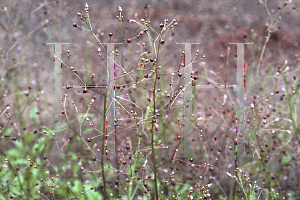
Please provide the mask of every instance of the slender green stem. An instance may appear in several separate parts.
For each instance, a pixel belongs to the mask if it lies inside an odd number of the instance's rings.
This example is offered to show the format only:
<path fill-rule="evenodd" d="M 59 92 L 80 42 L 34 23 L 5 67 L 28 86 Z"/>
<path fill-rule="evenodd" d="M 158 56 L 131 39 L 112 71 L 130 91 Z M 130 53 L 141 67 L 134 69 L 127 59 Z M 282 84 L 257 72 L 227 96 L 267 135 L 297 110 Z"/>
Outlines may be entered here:
<path fill-rule="evenodd" d="M 238 179 L 237 179 L 240 186 L 243 191 L 243 192 L 245 196 L 246 200 L 248 200 L 248 197 L 247 192 L 246 192 L 244 187 L 243 184 L 242 178 L 240 174 L 238 174 Z"/>
<path fill-rule="evenodd" d="M 154 140 L 154 132 L 155 126 L 154 128 L 154 123 L 152 123 L 152 134 L 151 139 L 152 155 L 154 167 L 154 176 L 155 188 L 155 192 L 156 200 L 158 200 L 158 192 L 157 179 L 157 175 L 155 157 Z M 153 91 L 153 115 L 155 118 L 156 114 L 156 93 L 155 93 L 157 82 L 157 75 L 158 77 L 157 71 L 158 63 L 159 47 L 159 43 L 158 45 L 158 49 L 156 59 L 155 78 L 156 76 Z"/>
<path fill-rule="evenodd" d="M 124 38 L 123 29 L 123 21 L 119 22 L 121 23 L 121 33 L 122 31 L 121 36 L 121 40 L 122 42 Z"/>
<path fill-rule="evenodd" d="M 264 55 L 264 53 L 266 49 L 267 44 L 271 36 L 271 31 L 268 31 L 268 34 L 266 39 L 262 50 L 260 56 L 257 68 L 256 73 L 254 80 L 257 80 L 258 75 L 261 64 L 262 59 Z M 251 86 L 249 92 L 250 95 L 250 92 L 252 89 L 254 85 L 255 81 L 254 81 Z M 274 24 L 272 23 L 271 23 L 270 27 Z"/>
<path fill-rule="evenodd" d="M 293 112 L 294 110 L 291 103 L 291 98 L 292 98 L 289 93 L 288 90 L 287 78 L 285 74 L 284 78 L 286 86 L 286 92 L 287 100 L 289 108 L 290 114 L 290 118 L 292 121 L 295 132 L 296 135 L 299 140 L 300 135 L 299 137 L 296 121 L 296 119 L 294 119 L 294 115 Z"/>
<path fill-rule="evenodd" d="M 104 49 L 105 51 L 106 49 L 103 45 L 99 39 L 92 30 L 92 28 L 90 24 L 89 16 L 89 14 L 87 14 L 88 21 L 89 23 L 86 23 L 86 24 L 89 29 L 89 30 L 98 42 Z"/>
<path fill-rule="evenodd" d="M 103 134 L 102 151 L 101 165 L 102 171 L 102 176 L 103 184 L 104 188 L 103 186 L 104 199 L 107 199 L 106 188 L 106 184 L 104 168 L 104 160 L 105 144 L 105 140 L 106 136 L 107 135 Z M 107 110 L 106 106 L 107 102 L 106 103 L 107 99 L 107 92 L 106 90 L 106 95 L 104 99 L 104 104 L 103 125 L 103 133 L 105 133 L 106 129 L 106 108 Z"/>
<path fill-rule="evenodd" d="M 236 195 L 236 191 L 237 183 L 235 180 L 233 188 L 233 197 L 235 200 Z M 238 157 L 236 154 L 235 163 L 235 170 L 237 167 L 237 163 Z M 236 172 L 235 174 L 237 178 L 238 174 L 238 173 Z"/>
<path fill-rule="evenodd" d="M 138 149 L 140 149 L 140 146 L 142 138 L 140 137 L 139 137 L 137 149 L 136 154 L 132 157 L 136 156 L 136 160 L 135 158 L 133 164 L 131 168 L 131 172 L 133 175 L 133 173 L 136 168 L 137 161 L 138 157 Z M 132 194 L 131 196 L 132 192 L 132 189 L 134 185 L 132 184 L 129 189 L 129 199 L 133 199 Z M 150 108 L 151 107 L 147 108 L 146 115 L 144 121 L 147 121 L 148 119 L 148 117 L 150 112 Z M 142 129 L 143 131 L 145 127 L 145 123 L 142 123 L 142 127 L 140 133 L 143 133 Z M 132 181 L 133 180 L 131 176 L 130 181 Z M 138 128 L 137 131 L 139 131 Z"/>
<path fill-rule="evenodd" d="M 284 10 L 286 9 L 287 5 L 285 5 L 278 15 L 275 18 L 271 17 L 271 22 L 269 26 L 268 26 L 266 39 L 261 52 L 257 68 L 256 73 L 254 80 L 257 80 L 258 75 L 260 68 L 262 60 L 263 57 L 268 43 L 270 39 L 271 35 L 271 34 L 275 31 L 270 29 L 272 29 L 275 22 L 277 22 Z M 265 6 L 269 16 L 271 16 L 268 10 L 267 5 L 267 0 L 265 2 Z M 249 95 L 254 85 L 255 81 L 254 81 L 251 86 L 248 95 Z"/>

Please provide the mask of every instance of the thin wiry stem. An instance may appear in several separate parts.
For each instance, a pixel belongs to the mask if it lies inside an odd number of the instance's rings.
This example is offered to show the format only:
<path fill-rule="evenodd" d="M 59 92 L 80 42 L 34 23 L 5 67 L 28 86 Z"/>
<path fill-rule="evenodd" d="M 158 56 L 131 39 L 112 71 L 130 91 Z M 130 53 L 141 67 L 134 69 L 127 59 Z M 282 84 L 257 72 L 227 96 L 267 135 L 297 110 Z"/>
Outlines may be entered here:
<path fill-rule="evenodd" d="M 151 139 L 152 155 L 154 167 L 154 176 L 155 188 L 155 192 L 156 200 L 158 200 L 158 194 L 157 177 L 157 173 L 155 157 L 154 142 L 154 132 L 155 126 L 154 128 L 154 123 L 152 123 L 152 134 Z M 153 91 L 153 111 L 154 117 L 156 116 L 156 91 L 157 79 L 158 73 L 157 75 L 158 61 L 159 50 L 159 46 L 158 44 L 158 49 L 157 53 L 156 60 L 155 77 L 156 75 Z"/>
<path fill-rule="evenodd" d="M 104 195 L 104 199 L 107 199 L 106 188 L 106 184 L 104 168 L 104 153 L 105 149 L 104 151 L 105 145 L 105 137 L 107 136 L 103 135 L 102 146 L 102 157 L 101 162 L 102 174 L 103 186 L 104 192 L 103 190 Z M 104 106 L 103 123 L 103 133 L 105 133 L 106 129 L 106 111 L 107 111 L 106 107 L 107 101 L 106 103 L 107 99 L 107 92 L 106 90 L 106 95 L 104 101 Z"/>

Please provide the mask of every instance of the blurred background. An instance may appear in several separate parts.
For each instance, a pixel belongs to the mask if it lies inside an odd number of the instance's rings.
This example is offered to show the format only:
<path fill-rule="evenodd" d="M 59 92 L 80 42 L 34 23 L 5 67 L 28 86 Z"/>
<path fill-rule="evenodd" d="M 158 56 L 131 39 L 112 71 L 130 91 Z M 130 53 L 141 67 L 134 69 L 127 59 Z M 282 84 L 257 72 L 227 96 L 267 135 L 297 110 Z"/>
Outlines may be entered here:
<path fill-rule="evenodd" d="M 122 6 L 124 19 L 124 38 L 134 37 L 142 29 L 135 24 L 131 24 L 127 20 L 145 18 L 145 12 L 149 13 L 149 9 L 144 8 L 146 4 L 152 7 L 151 24 L 156 30 L 160 30 L 159 24 L 165 19 L 174 19 L 178 20 L 178 26 L 165 37 L 166 43 L 163 52 L 165 56 L 161 63 L 166 68 L 171 68 L 178 65 L 183 45 L 176 45 L 175 42 L 201 42 L 201 45 L 192 45 L 193 50 L 200 49 L 199 55 L 206 55 L 205 61 L 193 65 L 194 71 L 201 73 L 203 69 L 203 65 L 219 74 L 222 80 L 226 80 L 226 62 L 227 48 L 231 47 L 227 75 L 228 83 L 235 84 L 236 49 L 235 45 L 229 45 L 230 42 L 254 42 L 254 45 L 246 45 L 246 66 L 247 74 L 251 74 L 257 63 L 250 59 L 251 51 L 257 59 L 263 42 L 264 36 L 269 18 L 264 6 L 259 4 L 257 0 L 245 1 L 232 0 L 218 1 L 113 1 L 21 1 L 15 1 L 1 0 L 0 32 L 0 41 L 2 51 L 1 76 L 8 80 L 13 76 L 11 72 L 15 70 L 17 74 L 18 91 L 23 91 L 30 87 L 37 92 L 44 91 L 43 98 L 47 98 L 50 107 L 54 81 L 53 59 L 54 45 L 46 45 L 46 43 L 57 42 L 71 43 L 63 46 L 62 57 L 67 58 L 67 48 L 71 50 L 73 62 L 77 69 L 84 70 L 86 64 L 93 73 L 99 71 L 98 66 L 97 50 L 99 46 L 91 34 L 83 29 L 73 27 L 73 22 L 84 28 L 85 26 L 78 16 L 77 12 L 84 13 L 85 2 L 90 6 L 90 19 L 94 30 L 101 42 L 109 42 L 110 38 L 107 33 L 113 33 L 112 42 L 121 42 L 121 30 L 119 21 L 116 17 L 119 13 L 118 6 Z M 299 9 L 296 1 L 292 3 L 297 9 L 288 8 L 277 25 L 280 29 L 273 34 L 268 45 L 263 62 L 271 63 L 273 67 L 278 67 L 284 60 L 292 58 L 299 47 L 300 40 Z M 283 7 L 284 1 L 269 1 L 268 6 L 271 13 L 275 15 L 280 12 L 279 6 Z M 148 37 L 144 36 L 134 40 L 132 45 L 146 41 Z M 63 84 L 72 80 L 64 73 L 62 78 Z M 124 52 L 123 58 L 125 58 L 128 52 Z M 204 82 L 199 81 L 198 84 L 208 84 Z"/>

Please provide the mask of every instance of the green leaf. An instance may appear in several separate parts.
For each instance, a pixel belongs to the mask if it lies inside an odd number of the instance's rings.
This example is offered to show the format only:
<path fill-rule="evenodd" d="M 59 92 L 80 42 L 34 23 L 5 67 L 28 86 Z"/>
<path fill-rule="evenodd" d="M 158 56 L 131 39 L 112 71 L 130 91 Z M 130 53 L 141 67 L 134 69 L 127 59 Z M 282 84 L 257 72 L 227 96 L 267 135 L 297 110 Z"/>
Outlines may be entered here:
<path fill-rule="evenodd" d="M 32 153 L 34 154 L 38 154 L 42 152 L 45 146 L 44 144 L 40 142 L 40 143 L 33 144 L 35 145 L 32 147 Z"/>
<path fill-rule="evenodd" d="M 9 134 L 13 131 L 12 130 L 8 128 L 7 130 L 6 128 L 6 132 L 5 130 L 4 135 L 11 135 Z"/>
<path fill-rule="evenodd" d="M 77 161 L 78 157 L 79 156 L 74 153 L 72 153 L 72 159 L 73 161 Z"/>
<path fill-rule="evenodd" d="M 90 133 L 95 129 L 93 128 L 87 128 L 86 130 L 85 128 L 85 133 Z"/>
<path fill-rule="evenodd" d="M 89 199 L 93 199 L 102 200 L 103 199 L 102 196 L 103 195 L 101 195 L 97 192 L 93 190 L 90 190 L 86 193 Z"/>
<path fill-rule="evenodd" d="M 288 163 L 289 161 L 290 163 L 291 157 L 292 156 L 286 155 L 288 156 L 283 156 L 281 164 L 282 166 Z"/>
<path fill-rule="evenodd" d="M 77 180 L 74 181 L 74 185 L 71 189 L 76 193 L 80 192 L 82 188 L 82 186 L 81 181 L 77 179 Z"/>
<path fill-rule="evenodd" d="M 10 150 L 6 152 L 7 157 L 11 159 L 12 158 L 18 158 L 23 157 L 21 152 L 19 150 L 15 149 L 10 149 Z"/>
<path fill-rule="evenodd" d="M 32 141 L 33 138 L 34 140 L 35 135 L 33 134 L 26 134 L 25 137 L 25 142 L 27 143 Z"/>
<path fill-rule="evenodd" d="M 30 119 L 32 119 L 37 120 L 39 116 L 36 114 L 38 112 L 38 108 L 37 107 L 33 107 L 31 111 L 30 112 L 30 116 L 29 114 Z"/>
<path fill-rule="evenodd" d="M 16 140 L 15 142 L 14 140 L 14 144 L 18 149 L 22 150 L 23 148 L 23 143 L 20 141 Z"/>
<path fill-rule="evenodd" d="M 225 197 L 221 195 L 219 195 L 218 198 L 220 200 L 227 200 L 227 197 Z"/>
<path fill-rule="evenodd" d="M 297 105 L 294 106 L 293 116 L 292 120 L 297 120 Z M 295 125 L 296 127 L 293 128 L 297 129 L 298 128 L 298 124 L 296 122 Z"/>

